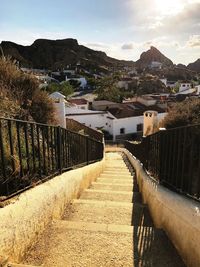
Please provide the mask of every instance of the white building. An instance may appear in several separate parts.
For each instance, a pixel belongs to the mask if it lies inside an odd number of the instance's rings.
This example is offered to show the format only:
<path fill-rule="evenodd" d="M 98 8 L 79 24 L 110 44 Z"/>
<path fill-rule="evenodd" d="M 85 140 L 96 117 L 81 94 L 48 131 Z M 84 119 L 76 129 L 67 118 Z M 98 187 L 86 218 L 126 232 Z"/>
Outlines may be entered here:
<path fill-rule="evenodd" d="M 165 78 L 161 78 L 163 79 L 159 79 L 166 87 L 167 85 L 167 79 Z"/>
<path fill-rule="evenodd" d="M 162 67 L 162 63 L 157 61 L 152 61 L 149 67 L 152 69 L 161 69 Z"/>
<path fill-rule="evenodd" d="M 132 81 L 132 79 L 130 78 L 122 78 L 121 80 L 117 82 L 116 86 L 121 89 L 125 88 L 123 89 L 128 90 L 129 86 L 129 85 Z"/>
<path fill-rule="evenodd" d="M 119 135 L 124 135 L 136 133 L 142 131 L 143 119 L 143 115 L 139 116 L 131 117 L 126 117 L 118 118 L 117 115 L 115 116 L 108 111 L 100 111 L 82 110 L 75 108 L 67 108 L 66 111 L 66 118 L 69 118 L 77 121 L 91 128 L 95 129 L 99 129 L 107 131 L 111 135 L 113 136 L 113 140 L 115 140 L 121 136 Z"/>
<path fill-rule="evenodd" d="M 167 114 L 168 113 L 159 113 L 156 111 L 151 110 L 144 112 L 144 118 L 143 116 L 144 121 L 143 132 L 143 137 L 150 135 L 158 131 L 159 129 L 159 124 L 164 118 Z"/>
<path fill-rule="evenodd" d="M 85 89 L 87 85 L 87 81 L 85 77 L 77 78 L 67 78 L 67 75 L 66 77 L 66 81 L 68 81 L 72 80 L 80 82 L 80 87 L 83 89 Z"/>
<path fill-rule="evenodd" d="M 83 110 L 75 108 L 67 108 L 66 111 L 66 118 L 72 119 L 77 121 L 91 128 L 95 129 L 99 129 L 107 131 L 111 134 L 113 133 L 113 126 L 112 122 L 114 118 L 112 115 L 105 111 L 99 111 Z"/>
<path fill-rule="evenodd" d="M 176 87 L 177 86 L 177 82 L 175 81 L 167 81 L 167 87 L 170 87 L 172 89 Z"/>
<path fill-rule="evenodd" d="M 116 104 L 115 102 L 104 100 L 96 100 L 92 102 L 92 108 L 95 110 L 104 111 L 111 107 L 112 106 Z"/>
<path fill-rule="evenodd" d="M 194 88 L 196 92 L 197 95 L 200 95 L 200 85 L 196 86 Z"/>
<path fill-rule="evenodd" d="M 81 109 L 88 110 L 89 106 L 89 103 L 86 99 L 82 98 L 70 98 L 72 99 L 68 99 L 68 102 L 75 105 L 77 108 Z"/>
<path fill-rule="evenodd" d="M 66 118 L 72 119 L 77 121 L 91 128 L 95 129 L 99 129 L 107 131 L 111 136 L 112 134 L 114 140 L 122 138 L 127 135 L 137 133 L 142 133 L 143 129 L 143 109 L 139 109 L 135 106 L 130 104 L 120 104 L 114 103 L 114 105 L 109 107 L 108 110 L 100 111 L 96 111 L 92 110 L 82 109 L 78 107 L 74 103 L 70 103 L 65 100 L 65 96 L 57 92 L 50 95 L 53 100 L 56 108 L 56 114 L 57 120 L 62 127 L 66 127 Z M 159 120 L 164 117 L 167 113 L 162 112 L 157 115 Z"/>
<path fill-rule="evenodd" d="M 192 88 L 191 85 L 191 83 L 180 83 L 179 89 L 179 93 L 186 91 L 187 91 Z"/>
<path fill-rule="evenodd" d="M 187 94 L 192 94 L 196 92 L 196 88 L 192 88 L 192 87 L 191 83 L 180 83 L 179 89 L 179 93 L 178 91 L 177 95 L 182 94 L 189 95 Z"/>
<path fill-rule="evenodd" d="M 66 101 L 66 97 L 60 93 L 59 92 L 55 92 L 51 94 L 50 97 L 54 102 L 55 112 L 56 120 L 58 124 L 59 125 L 64 128 L 66 128 L 65 111 L 66 106 L 65 108 L 67 102 Z"/>

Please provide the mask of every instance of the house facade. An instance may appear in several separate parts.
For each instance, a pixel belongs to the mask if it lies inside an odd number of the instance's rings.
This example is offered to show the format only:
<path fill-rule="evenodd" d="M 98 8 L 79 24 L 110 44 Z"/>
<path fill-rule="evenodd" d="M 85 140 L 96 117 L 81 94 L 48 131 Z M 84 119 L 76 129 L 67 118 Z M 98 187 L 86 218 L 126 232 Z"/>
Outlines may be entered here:
<path fill-rule="evenodd" d="M 136 103 L 121 104 L 115 103 L 111 105 L 103 111 L 84 109 L 79 108 L 75 103 L 71 103 L 65 100 L 65 97 L 61 94 L 56 92 L 56 93 L 51 94 L 51 98 L 54 100 L 54 104 L 56 109 L 56 116 L 60 126 L 66 128 L 66 119 L 72 119 L 79 122 L 86 126 L 91 128 L 105 131 L 111 135 L 113 140 L 114 141 L 118 139 L 126 139 L 130 135 L 136 134 L 142 135 L 143 130 L 144 118 L 143 113 L 147 110 L 151 109 L 151 107 L 146 107 L 142 104 Z M 159 122 L 167 113 L 163 110 L 158 108 L 157 112 L 158 112 L 157 118 Z M 103 104 L 108 104 L 107 102 Z"/>

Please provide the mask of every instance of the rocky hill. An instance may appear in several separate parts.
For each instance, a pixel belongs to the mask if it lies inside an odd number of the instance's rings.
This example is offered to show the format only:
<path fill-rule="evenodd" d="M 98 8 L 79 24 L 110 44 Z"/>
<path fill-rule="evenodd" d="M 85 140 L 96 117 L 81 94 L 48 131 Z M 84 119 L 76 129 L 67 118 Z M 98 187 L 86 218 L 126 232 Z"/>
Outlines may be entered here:
<path fill-rule="evenodd" d="M 114 68 L 115 69 L 127 66 L 135 67 L 139 69 L 143 69 L 149 66 L 152 61 L 157 61 L 163 64 L 164 69 L 162 69 L 163 75 L 167 74 L 170 71 L 175 69 L 185 73 L 192 71 L 200 73 L 200 59 L 186 66 L 182 64 L 174 65 L 172 61 L 164 55 L 156 48 L 152 46 L 148 51 L 142 53 L 139 60 L 135 62 L 131 61 L 119 60 L 109 57 L 103 52 L 93 50 L 82 45 L 79 45 L 77 39 L 50 40 L 43 39 L 36 39 L 32 45 L 28 46 L 24 46 L 8 41 L 2 41 L 1 45 L 5 55 L 9 55 L 13 58 L 19 61 L 21 66 L 26 67 L 47 69 L 54 70 L 65 68 L 69 65 L 75 65 L 79 63 L 88 70 L 94 70 L 97 72 L 106 72 L 110 69 Z M 193 75 L 192 73 L 188 73 Z"/>
<path fill-rule="evenodd" d="M 200 74 L 200 59 L 197 59 L 194 63 L 190 63 L 187 67 L 189 69 L 193 71 L 199 72 Z"/>
<path fill-rule="evenodd" d="M 139 60 L 137 61 L 136 62 L 136 66 L 139 68 L 144 68 L 148 67 L 151 63 L 152 61 L 156 61 L 162 63 L 164 67 L 165 66 L 172 66 L 173 64 L 173 62 L 165 56 L 156 48 L 152 46 L 151 47 L 148 51 L 142 53 Z"/>
<path fill-rule="evenodd" d="M 37 39 L 32 45 L 28 46 L 23 46 L 12 42 L 2 41 L 1 45 L 5 54 L 11 56 L 20 62 L 21 66 L 26 67 L 38 68 L 42 68 L 54 70 L 64 68 L 68 65 L 75 65 L 79 63 L 88 69 L 97 69 L 101 70 L 105 69 L 109 67 L 128 66 L 133 66 L 135 62 L 131 61 L 127 61 L 119 60 L 109 57 L 103 52 L 93 50 L 86 47 L 78 44 L 77 40 L 73 39 L 53 40 L 41 39 Z"/>

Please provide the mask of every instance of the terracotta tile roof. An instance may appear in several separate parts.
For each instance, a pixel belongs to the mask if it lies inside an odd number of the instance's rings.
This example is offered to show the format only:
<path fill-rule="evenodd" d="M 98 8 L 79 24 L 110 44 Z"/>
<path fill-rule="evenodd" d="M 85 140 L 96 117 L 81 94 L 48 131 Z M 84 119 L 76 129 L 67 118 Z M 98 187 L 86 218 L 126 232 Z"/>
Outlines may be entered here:
<path fill-rule="evenodd" d="M 85 105 L 89 102 L 85 99 L 81 98 L 80 99 L 76 98 L 78 99 L 70 99 L 67 101 L 73 104 L 80 105 Z"/>
<path fill-rule="evenodd" d="M 153 106 L 146 106 L 138 102 L 134 102 L 132 103 L 124 104 L 120 104 L 117 106 L 109 108 L 108 111 L 115 117 L 119 119 L 122 118 L 135 117 L 139 116 L 143 116 L 143 113 L 146 111 L 151 110 L 159 112 L 157 113 L 162 113 L 166 112 L 165 110 L 155 105 Z"/>

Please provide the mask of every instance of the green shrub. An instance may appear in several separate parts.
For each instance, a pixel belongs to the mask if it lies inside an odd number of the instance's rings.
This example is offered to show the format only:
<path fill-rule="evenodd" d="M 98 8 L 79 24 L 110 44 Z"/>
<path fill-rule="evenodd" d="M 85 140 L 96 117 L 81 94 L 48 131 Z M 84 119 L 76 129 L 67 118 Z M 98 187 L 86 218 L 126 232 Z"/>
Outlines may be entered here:
<path fill-rule="evenodd" d="M 39 90 L 39 84 L 37 80 L 33 75 L 25 74 L 18 68 L 14 61 L 9 58 L 0 58 L 0 116 L 7 117 L 23 119 L 28 120 L 33 120 L 37 122 L 48 123 L 52 123 L 54 120 L 54 110 L 53 103 L 50 99 L 47 94 Z M 38 106 L 41 105 L 41 107 Z"/>
<path fill-rule="evenodd" d="M 186 100 L 180 103 L 176 103 L 172 109 L 170 110 L 168 114 L 165 118 L 162 123 L 162 127 L 163 126 L 168 129 L 182 126 L 197 124 L 200 124 L 200 99 L 186 99 Z"/>

